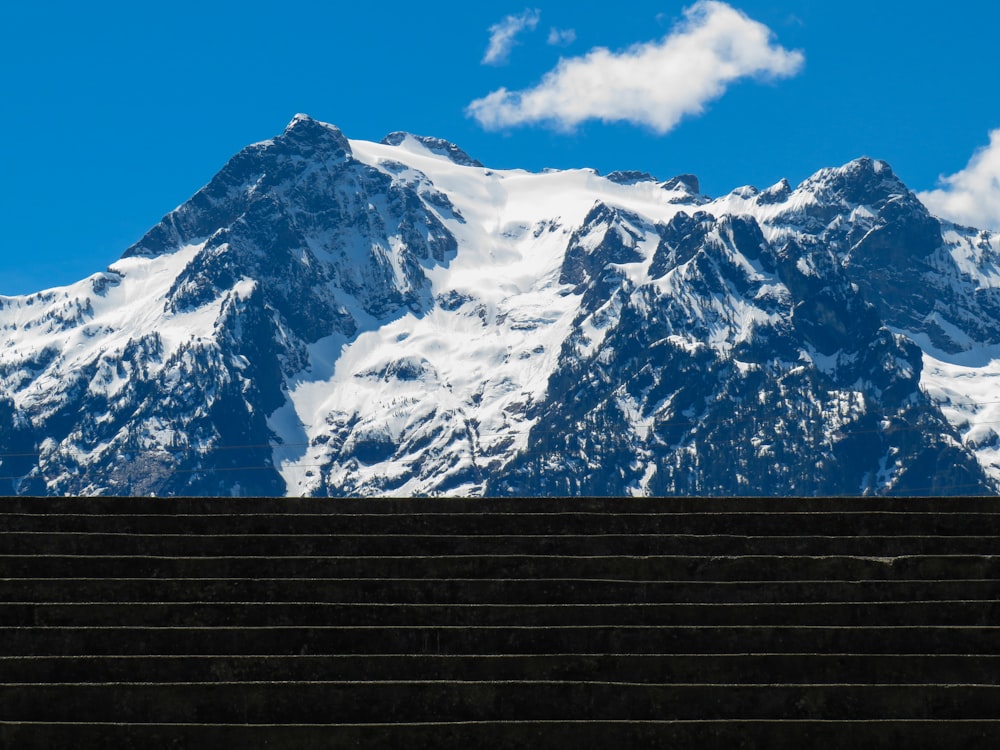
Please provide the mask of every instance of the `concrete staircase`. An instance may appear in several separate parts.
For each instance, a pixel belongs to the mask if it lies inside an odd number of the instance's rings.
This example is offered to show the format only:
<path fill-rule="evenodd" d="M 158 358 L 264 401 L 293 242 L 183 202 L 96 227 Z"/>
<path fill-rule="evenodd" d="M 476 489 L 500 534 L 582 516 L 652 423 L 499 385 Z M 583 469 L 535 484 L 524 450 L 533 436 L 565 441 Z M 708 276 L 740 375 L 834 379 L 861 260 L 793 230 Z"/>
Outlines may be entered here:
<path fill-rule="evenodd" d="M 59 499 L 0 499 L 0 748 L 296 748 L 473 746 L 512 748 L 995 748 L 1000 744 L 1000 499 L 329 500 Z"/>

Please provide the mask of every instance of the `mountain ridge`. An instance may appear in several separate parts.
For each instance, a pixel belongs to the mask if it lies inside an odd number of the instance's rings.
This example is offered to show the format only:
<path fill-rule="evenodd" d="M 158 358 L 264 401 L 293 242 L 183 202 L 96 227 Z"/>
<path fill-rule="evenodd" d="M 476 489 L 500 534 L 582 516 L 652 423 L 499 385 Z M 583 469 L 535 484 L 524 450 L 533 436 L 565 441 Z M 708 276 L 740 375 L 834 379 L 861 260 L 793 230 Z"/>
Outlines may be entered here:
<path fill-rule="evenodd" d="M 646 173 L 490 170 L 446 140 L 395 132 L 378 143 L 350 140 L 337 128 L 297 114 L 282 134 L 242 149 L 192 198 L 167 215 L 107 270 L 71 286 L 0 300 L 0 381 L 2 480 L 12 494 L 370 495 L 481 494 L 975 494 L 995 492 L 1000 475 L 1000 446 L 988 397 L 1000 316 L 1000 243 L 990 234 L 936 220 L 884 162 L 865 157 L 818 172 L 794 188 L 784 180 L 767 189 L 742 188 L 714 199 L 700 194 L 697 178 L 686 174 L 661 182 Z"/>

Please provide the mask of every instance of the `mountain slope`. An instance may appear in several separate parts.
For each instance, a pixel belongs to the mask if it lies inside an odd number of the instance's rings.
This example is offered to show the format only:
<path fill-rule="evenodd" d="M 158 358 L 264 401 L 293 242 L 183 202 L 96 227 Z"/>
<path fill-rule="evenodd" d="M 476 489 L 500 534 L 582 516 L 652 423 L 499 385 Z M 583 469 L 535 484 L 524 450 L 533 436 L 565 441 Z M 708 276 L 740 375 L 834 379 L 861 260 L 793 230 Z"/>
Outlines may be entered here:
<path fill-rule="evenodd" d="M 662 183 L 643 173 L 493 171 L 447 141 L 395 132 L 378 144 L 349 140 L 337 129 L 299 114 L 279 137 L 243 149 L 200 192 L 168 215 L 107 271 L 73 285 L 23 297 L 0 298 L 3 482 L 10 493 L 263 495 L 470 494 L 951 494 L 993 492 L 1000 475 L 1000 440 L 989 426 L 982 383 L 992 374 L 1000 308 L 997 240 L 987 233 L 940 223 L 882 162 L 864 159 L 818 173 L 795 189 L 783 181 L 764 191 L 746 187 L 714 200 L 700 194 L 697 179 L 687 174 Z"/>

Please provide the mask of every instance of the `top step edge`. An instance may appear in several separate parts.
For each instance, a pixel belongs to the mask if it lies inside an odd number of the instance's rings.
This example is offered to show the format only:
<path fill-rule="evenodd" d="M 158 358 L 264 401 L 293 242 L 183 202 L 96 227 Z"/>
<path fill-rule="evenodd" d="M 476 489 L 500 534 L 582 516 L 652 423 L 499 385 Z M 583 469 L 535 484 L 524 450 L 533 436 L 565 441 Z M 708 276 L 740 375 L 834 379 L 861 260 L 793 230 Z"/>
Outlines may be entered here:
<path fill-rule="evenodd" d="M 321 514 L 498 513 L 527 514 L 557 513 L 672 514 L 682 513 L 811 512 L 863 512 L 1000 513 L 1000 496 L 886 498 L 882 497 L 667 497 L 660 498 L 550 497 L 475 498 L 464 497 L 435 498 L 308 498 L 128 497 L 124 496 L 58 497 L 31 496 L 27 497 L 0 497 L 0 514 L 22 513 L 43 514 L 104 514 L 108 513 L 151 514 Z"/>

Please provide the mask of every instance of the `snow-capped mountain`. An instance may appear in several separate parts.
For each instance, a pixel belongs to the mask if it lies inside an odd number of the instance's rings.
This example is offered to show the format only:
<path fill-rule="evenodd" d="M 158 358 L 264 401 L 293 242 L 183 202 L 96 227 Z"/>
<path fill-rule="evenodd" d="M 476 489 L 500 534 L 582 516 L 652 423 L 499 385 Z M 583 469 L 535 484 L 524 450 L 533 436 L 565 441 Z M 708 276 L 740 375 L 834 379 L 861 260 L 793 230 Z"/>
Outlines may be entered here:
<path fill-rule="evenodd" d="M 396 132 L 377 143 L 349 140 L 336 128 L 299 114 L 280 136 L 245 148 L 190 200 L 166 216 L 110 268 L 76 284 L 0 301 L 0 473 L 3 492 L 27 494 L 361 495 L 488 494 L 966 494 L 995 492 L 1000 478 L 1000 403 L 991 387 L 1000 370 L 1000 241 L 988 234 L 933 218 L 885 163 L 866 158 L 819 172 L 796 188 L 783 181 L 761 192 L 748 186 L 711 200 L 690 174 L 663 181 L 639 172 L 490 170 L 447 141 Z"/>

